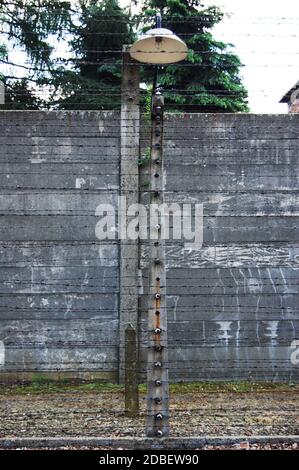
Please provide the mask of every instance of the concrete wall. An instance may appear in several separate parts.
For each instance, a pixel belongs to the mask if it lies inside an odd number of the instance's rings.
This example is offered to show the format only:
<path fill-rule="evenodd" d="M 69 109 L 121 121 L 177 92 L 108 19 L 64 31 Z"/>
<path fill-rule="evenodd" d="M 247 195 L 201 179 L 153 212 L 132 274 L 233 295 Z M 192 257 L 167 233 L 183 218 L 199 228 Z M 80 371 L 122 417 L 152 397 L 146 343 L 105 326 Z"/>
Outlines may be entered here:
<path fill-rule="evenodd" d="M 299 117 L 295 115 L 242 115 L 201 114 L 195 115 L 168 116 L 166 120 L 164 145 L 165 171 L 165 202 L 194 202 L 203 203 L 204 218 L 203 247 L 200 252 L 185 250 L 180 241 L 169 243 L 166 251 L 170 359 L 169 370 L 171 379 L 244 379 L 297 380 L 299 366 L 291 363 L 290 358 L 294 350 L 294 340 L 299 338 L 299 221 L 298 204 L 299 156 Z M 146 332 L 146 294 L 142 300 L 142 330 Z M 147 266 L 146 249 L 144 245 L 144 274 Z M 144 168 L 143 183 L 148 178 Z"/>
<path fill-rule="evenodd" d="M 4 347 L 0 377 L 26 377 L 48 372 L 73 376 L 89 377 L 99 375 L 104 378 L 116 379 L 118 370 L 118 307 L 119 303 L 118 254 L 118 245 L 111 242 L 101 243 L 95 236 L 95 226 L 98 219 L 95 215 L 97 205 L 104 202 L 116 203 L 119 185 L 119 116 L 112 113 L 84 112 L 14 112 L 0 112 L 1 145 L 0 150 L 1 181 L 0 210 L 1 219 L 0 232 L 0 339 Z"/>
<path fill-rule="evenodd" d="M 293 341 L 299 339 L 298 296 L 299 275 L 298 192 L 299 115 L 201 115 L 168 116 L 165 125 L 165 200 L 171 202 L 202 202 L 204 206 L 204 244 L 200 252 L 184 250 L 181 242 L 168 242 L 166 249 L 170 361 L 170 379 L 245 379 L 298 380 L 298 366 L 289 359 L 295 350 Z M 101 242 L 95 238 L 95 210 L 98 204 L 106 202 L 116 205 L 120 178 L 120 115 L 110 112 L 21 112 L 5 111 L 0 113 L 0 182 L 1 186 L 0 201 L 0 379 L 27 377 L 42 373 L 61 374 L 88 378 L 96 376 L 110 380 L 117 380 L 119 359 L 119 243 L 112 241 Z M 141 371 L 144 378 L 146 348 L 147 270 L 147 243 L 141 246 L 140 307 Z M 147 200 L 147 165 L 141 168 L 140 197 L 143 202 Z M 142 146 L 147 147 L 147 132 L 144 128 Z"/>

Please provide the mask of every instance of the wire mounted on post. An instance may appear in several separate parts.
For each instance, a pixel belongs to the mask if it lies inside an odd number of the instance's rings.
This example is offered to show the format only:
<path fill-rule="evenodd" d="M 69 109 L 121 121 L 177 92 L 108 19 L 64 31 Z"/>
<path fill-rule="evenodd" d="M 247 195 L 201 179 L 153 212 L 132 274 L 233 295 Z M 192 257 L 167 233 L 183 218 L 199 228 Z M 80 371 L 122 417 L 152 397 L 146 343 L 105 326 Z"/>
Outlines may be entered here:
<path fill-rule="evenodd" d="M 162 213 L 157 213 L 158 221 L 151 220 L 150 234 L 149 301 L 148 324 L 149 328 L 147 378 L 147 423 L 146 432 L 148 437 L 163 437 L 169 435 L 169 394 L 168 371 L 167 336 L 166 284 L 165 248 L 162 236 L 163 228 Z M 153 93 L 152 102 L 151 160 L 150 171 L 151 185 L 151 205 L 163 205 L 163 127 L 164 99 L 160 91 L 156 89 Z"/>

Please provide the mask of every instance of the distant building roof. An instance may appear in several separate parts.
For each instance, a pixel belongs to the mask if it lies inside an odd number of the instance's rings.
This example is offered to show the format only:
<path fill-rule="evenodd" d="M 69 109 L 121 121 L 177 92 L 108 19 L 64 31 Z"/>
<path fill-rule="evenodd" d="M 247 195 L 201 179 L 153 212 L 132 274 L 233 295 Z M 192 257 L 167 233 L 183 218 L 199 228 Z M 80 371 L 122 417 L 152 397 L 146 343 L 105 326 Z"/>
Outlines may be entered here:
<path fill-rule="evenodd" d="M 280 103 L 289 103 L 292 94 L 295 90 L 299 89 L 299 80 L 282 98 L 280 101 Z"/>

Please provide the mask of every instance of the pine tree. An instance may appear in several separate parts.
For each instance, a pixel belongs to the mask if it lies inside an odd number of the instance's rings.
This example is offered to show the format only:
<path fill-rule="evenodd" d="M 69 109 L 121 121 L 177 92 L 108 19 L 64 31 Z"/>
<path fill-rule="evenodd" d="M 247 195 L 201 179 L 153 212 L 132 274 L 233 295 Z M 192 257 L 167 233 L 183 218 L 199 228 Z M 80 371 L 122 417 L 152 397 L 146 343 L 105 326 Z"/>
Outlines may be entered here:
<path fill-rule="evenodd" d="M 222 20 L 224 14 L 216 7 L 203 8 L 202 2 L 194 0 L 146 0 L 143 13 L 150 18 L 145 21 L 147 27 L 153 27 L 153 15 L 158 9 L 162 13 L 163 27 L 170 29 L 186 42 L 189 50 L 187 59 L 182 63 L 165 66 L 160 74 L 159 83 L 163 86 L 167 109 L 172 111 L 176 110 L 188 112 L 243 112 L 248 111 L 247 94 L 239 76 L 241 64 L 240 60 L 231 50 L 231 45 L 214 39 L 211 32 L 212 28 Z"/>
<path fill-rule="evenodd" d="M 13 0 L 9 1 L 5 0 L 0 0 L 0 9 L 3 28 L 1 34 L 13 43 L 23 46 L 28 56 L 31 65 L 35 67 L 41 66 L 43 67 L 51 62 L 50 56 L 54 48 L 48 41 L 49 35 L 52 34 L 59 38 L 63 37 L 64 28 L 68 27 L 70 19 L 71 1 L 51 0 Z"/>
<path fill-rule="evenodd" d="M 5 59 L 7 56 L 7 49 L 5 45 L 1 41 L 0 43 L 0 60 L 5 60 Z M 0 10 L 0 27 L 2 30 L 3 26 L 3 21 L 1 9 Z M 0 79 L 1 81 L 4 77 L 0 70 Z"/>
<path fill-rule="evenodd" d="M 71 6 L 71 2 L 58 0 L 0 0 L 1 41 L 0 52 L 0 63 L 6 63 L 13 67 L 9 75 L 3 72 L 2 77 L 6 90 L 5 105 L 1 105 L 1 109 L 36 109 L 46 105 L 45 100 L 39 99 L 33 92 L 41 79 L 43 84 L 49 80 L 54 65 L 51 56 L 55 46 L 50 44 L 49 35 L 53 35 L 58 39 L 63 38 L 64 32 L 69 30 Z M 15 60 L 14 47 L 20 48 L 27 53 L 27 64 L 19 63 Z M 23 76 L 25 70 L 27 76 Z"/>
<path fill-rule="evenodd" d="M 39 95 L 34 94 L 27 81 L 25 78 L 18 80 L 14 80 L 13 82 L 7 81 L 5 84 L 5 104 L 0 105 L 0 109 L 13 110 L 36 110 L 40 109 L 43 105 L 43 101 L 37 96 Z"/>
<path fill-rule="evenodd" d="M 119 7 L 117 0 L 106 0 L 102 1 L 92 0 L 85 0 L 80 2 L 79 27 L 73 26 L 73 39 L 69 42 L 75 58 L 68 60 L 68 64 L 73 64 L 75 69 L 57 71 L 52 82 L 62 93 L 63 98 L 58 101 L 58 107 L 65 109 L 114 109 L 120 107 L 120 102 L 122 63 L 122 49 L 124 44 L 130 44 L 135 40 L 130 23 L 130 16 Z"/>
<path fill-rule="evenodd" d="M 160 10 L 163 17 L 163 26 L 172 30 L 185 40 L 189 48 L 188 59 L 182 63 L 166 66 L 160 74 L 160 83 L 164 86 L 167 107 L 171 111 L 202 112 L 232 112 L 247 111 L 247 93 L 242 84 L 240 77 L 241 61 L 231 50 L 231 45 L 215 40 L 211 34 L 212 27 L 222 20 L 223 15 L 217 7 L 204 8 L 198 0 L 145 0 L 142 16 L 132 16 L 129 11 L 120 7 L 117 0 L 79 0 L 75 2 L 56 0 L 0 0 L 0 9 L 4 36 L 12 46 L 23 46 L 28 56 L 28 62 L 25 66 L 26 72 L 26 81 L 22 74 L 15 73 L 12 77 L 4 76 L 3 80 L 10 91 L 10 106 L 30 108 L 30 101 L 34 110 L 37 106 L 64 109 L 115 109 L 120 107 L 121 55 L 123 44 L 129 44 L 135 41 L 133 30 L 154 26 L 154 17 L 156 10 Z M 69 59 L 55 58 L 53 41 L 48 36 L 69 44 L 70 54 Z M 0 47 L 0 62 L 6 61 L 5 54 L 7 54 L 9 63 L 13 62 L 13 52 Z M 150 85 L 152 81 L 152 67 L 145 67 L 144 80 Z M 37 87 L 44 93 L 44 101 L 37 99 L 34 92 Z M 24 71 L 24 64 L 21 69 L 12 69 Z"/>

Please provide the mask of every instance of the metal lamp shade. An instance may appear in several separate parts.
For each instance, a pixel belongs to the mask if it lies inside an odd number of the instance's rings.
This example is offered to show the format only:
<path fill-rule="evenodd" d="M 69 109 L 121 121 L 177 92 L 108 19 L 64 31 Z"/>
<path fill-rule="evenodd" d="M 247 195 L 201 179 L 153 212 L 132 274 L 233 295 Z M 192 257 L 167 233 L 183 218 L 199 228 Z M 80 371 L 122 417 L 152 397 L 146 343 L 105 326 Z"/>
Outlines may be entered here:
<path fill-rule="evenodd" d="M 132 58 L 140 62 L 154 64 L 166 64 L 178 62 L 184 60 L 187 55 L 187 45 L 181 39 L 168 29 L 162 28 L 156 28 L 149 30 L 136 41 L 131 47 L 129 51 Z"/>

